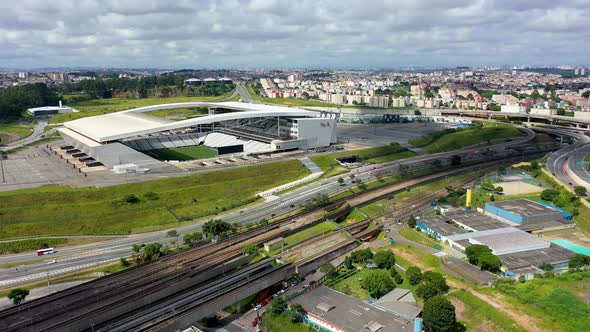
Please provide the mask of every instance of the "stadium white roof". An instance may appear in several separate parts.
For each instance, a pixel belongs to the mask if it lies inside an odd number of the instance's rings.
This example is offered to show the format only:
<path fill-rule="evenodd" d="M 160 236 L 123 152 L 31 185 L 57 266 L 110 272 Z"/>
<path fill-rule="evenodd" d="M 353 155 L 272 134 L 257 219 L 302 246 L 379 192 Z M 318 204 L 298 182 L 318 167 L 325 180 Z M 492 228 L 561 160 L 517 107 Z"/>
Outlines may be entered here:
<path fill-rule="evenodd" d="M 222 121 L 260 117 L 318 117 L 320 113 L 291 107 L 235 102 L 188 102 L 184 103 L 178 103 L 157 105 L 138 108 L 115 113 L 79 119 L 64 123 L 65 127 L 96 142 L 104 142 L 113 141 L 125 138 L 165 131 L 179 129 L 202 124 L 209 124 Z M 216 107 L 237 111 L 220 114 L 198 117 L 180 121 L 164 123 L 158 118 L 141 117 L 134 113 L 148 112 L 158 110 L 181 108 L 187 107 Z"/>

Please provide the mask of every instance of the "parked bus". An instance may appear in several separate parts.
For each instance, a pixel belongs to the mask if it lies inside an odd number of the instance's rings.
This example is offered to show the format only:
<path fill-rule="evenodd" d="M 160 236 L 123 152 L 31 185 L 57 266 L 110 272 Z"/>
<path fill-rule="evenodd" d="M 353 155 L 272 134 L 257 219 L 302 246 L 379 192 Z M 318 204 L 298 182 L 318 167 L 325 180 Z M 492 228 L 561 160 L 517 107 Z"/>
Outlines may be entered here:
<path fill-rule="evenodd" d="M 41 249 L 37 251 L 37 256 L 41 256 L 55 253 L 55 252 L 54 248 L 48 248 L 44 249 Z"/>

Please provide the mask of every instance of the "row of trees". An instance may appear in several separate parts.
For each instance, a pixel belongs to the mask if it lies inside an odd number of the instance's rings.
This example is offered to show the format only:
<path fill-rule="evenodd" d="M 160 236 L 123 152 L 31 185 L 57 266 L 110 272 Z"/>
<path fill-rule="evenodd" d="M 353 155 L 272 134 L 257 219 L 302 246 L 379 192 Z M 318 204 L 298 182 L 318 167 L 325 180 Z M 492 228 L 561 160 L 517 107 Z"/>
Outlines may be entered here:
<path fill-rule="evenodd" d="M 57 105 L 59 99 L 58 95 L 44 84 L 40 83 L 9 87 L 5 89 L 0 89 L 0 119 L 18 118 L 25 110 L 29 108 L 50 105 Z"/>

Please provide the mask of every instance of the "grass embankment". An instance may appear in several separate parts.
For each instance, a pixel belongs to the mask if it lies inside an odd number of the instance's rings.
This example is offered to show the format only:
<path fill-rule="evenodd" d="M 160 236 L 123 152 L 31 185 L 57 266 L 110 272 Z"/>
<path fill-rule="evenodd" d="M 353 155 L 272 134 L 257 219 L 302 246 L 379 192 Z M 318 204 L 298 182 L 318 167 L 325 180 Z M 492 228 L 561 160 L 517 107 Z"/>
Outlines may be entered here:
<path fill-rule="evenodd" d="M 399 144 L 395 143 L 386 146 L 348 151 L 324 154 L 309 158 L 326 173 L 323 175 L 327 177 L 344 173 L 348 170 L 339 164 L 336 158 L 357 155 L 363 159 L 366 163 L 380 163 L 402 159 L 409 158 L 415 156 L 415 153 L 400 146 Z"/>
<path fill-rule="evenodd" d="M 283 248 L 279 248 L 272 251 L 268 253 L 269 257 L 275 255 L 281 252 L 281 249 L 287 249 L 314 237 L 324 234 L 327 234 L 339 228 L 336 225 L 328 221 L 324 221 L 313 226 L 305 229 L 301 231 L 295 233 L 284 238 L 284 244 Z"/>
<path fill-rule="evenodd" d="M 482 124 L 478 123 L 473 127 L 462 129 L 447 129 L 433 133 L 427 136 L 410 141 L 409 143 L 430 153 L 434 153 L 455 150 L 476 144 L 502 140 L 512 139 L 522 135 L 521 131 L 517 128 L 509 124 L 493 123 L 486 122 Z"/>
<path fill-rule="evenodd" d="M 0 254 L 17 253 L 27 251 L 33 251 L 40 248 L 40 244 L 44 243 L 51 247 L 59 246 L 59 247 L 85 244 L 109 240 L 113 238 L 104 237 L 96 238 L 88 237 L 90 238 L 47 238 L 29 239 L 12 241 L 0 242 Z"/>
<path fill-rule="evenodd" d="M 218 96 L 196 97 L 181 97 L 159 98 L 143 98 L 139 99 L 131 98 L 115 98 L 92 100 L 69 104 L 69 106 L 80 111 L 79 113 L 68 113 L 55 115 L 50 119 L 50 123 L 60 123 L 86 117 L 100 115 L 135 108 L 154 105 L 170 103 L 176 103 L 198 101 L 208 101 L 220 99 L 229 96 L 232 92 Z"/>
<path fill-rule="evenodd" d="M 2 144 L 4 142 L 9 141 L 7 140 L 11 137 L 6 134 L 0 133 L 0 144 Z"/>
<path fill-rule="evenodd" d="M 179 222 L 212 215 L 255 201 L 255 193 L 302 178 L 309 173 L 297 159 L 253 166 L 197 174 L 190 176 L 173 178 L 102 188 L 47 187 L 0 193 L 0 238 L 8 238 L 38 236 L 53 234 L 78 234 L 82 235 L 103 234 L 126 234 L 179 226 Z M 129 203 L 129 195 L 135 195 L 139 202 Z"/>
<path fill-rule="evenodd" d="M 96 279 L 97 277 L 114 273 L 121 271 L 133 266 L 135 264 L 130 261 L 130 266 L 124 266 L 119 262 L 109 264 L 81 271 L 75 272 L 57 277 L 49 278 L 50 285 L 52 285 L 77 281 L 86 281 Z M 47 278 L 46 280 L 31 283 L 22 286 L 7 288 L 1 291 L 0 292 L 0 297 L 6 297 L 12 288 L 22 288 L 29 289 L 39 288 L 47 286 Z"/>
<path fill-rule="evenodd" d="M 217 151 L 208 147 L 204 146 L 190 146 L 188 147 L 172 148 L 168 149 L 156 150 L 150 151 L 148 154 L 160 160 L 180 160 L 178 161 L 194 160 L 212 158 L 217 156 Z"/>
<path fill-rule="evenodd" d="M 590 282 L 590 271 L 563 274 L 550 279 L 534 279 L 521 284 L 498 283 L 496 289 L 505 294 L 508 301 L 515 307 L 534 317 L 541 319 L 541 327 L 551 331 L 587 331 L 590 327 L 590 305 L 587 301 Z"/>
<path fill-rule="evenodd" d="M 246 85 L 246 88 L 248 92 L 251 96 L 254 101 L 261 101 L 262 99 L 258 93 L 253 81 L 248 81 Z"/>
<path fill-rule="evenodd" d="M 8 133 L 20 136 L 20 138 L 24 138 L 32 134 L 34 125 L 34 122 L 18 123 L 20 122 L 4 122 L 0 121 L 0 132 Z M 8 139 L 8 135 L 4 135 L 4 139 L 0 139 L 0 143 L 1 142 Z"/>
<path fill-rule="evenodd" d="M 403 237 L 413 242 L 421 244 L 425 246 L 441 250 L 443 249 L 441 245 L 435 241 L 421 234 L 417 231 L 408 227 L 404 227 L 400 230 L 399 234 Z"/>
<path fill-rule="evenodd" d="M 524 332 L 525 330 L 507 315 L 499 311 L 489 304 L 473 295 L 464 289 L 460 289 L 450 293 L 448 297 L 452 301 L 456 308 L 458 320 L 465 323 L 468 331 L 511 331 Z"/>
<path fill-rule="evenodd" d="M 371 217 L 387 212 L 396 210 L 400 207 L 410 203 L 416 200 L 421 199 L 439 190 L 446 188 L 450 183 L 466 179 L 473 174 L 464 174 L 462 175 L 452 176 L 412 188 L 406 188 L 406 190 L 398 193 L 391 199 L 382 199 L 361 207 L 360 210 L 367 215 Z M 402 176 L 396 175 L 397 176 L 387 177 L 367 184 L 367 187 L 373 187 L 373 184 L 383 185 L 387 183 L 403 180 Z M 414 176 L 418 176 L 421 174 L 431 173 L 433 170 L 419 170 L 421 171 L 412 172 Z M 357 188 L 351 190 L 356 193 L 361 190 Z M 337 197 L 343 197 L 343 192 Z M 350 192 L 350 190 L 344 193 Z"/>

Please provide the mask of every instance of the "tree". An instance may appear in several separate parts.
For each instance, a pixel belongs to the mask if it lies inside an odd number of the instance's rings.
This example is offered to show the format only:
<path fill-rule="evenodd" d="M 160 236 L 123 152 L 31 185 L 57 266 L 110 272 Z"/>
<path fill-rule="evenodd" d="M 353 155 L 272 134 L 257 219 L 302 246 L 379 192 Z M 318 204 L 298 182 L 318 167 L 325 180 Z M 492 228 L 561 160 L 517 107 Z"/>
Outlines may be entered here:
<path fill-rule="evenodd" d="M 154 242 L 156 243 L 150 243 L 146 245 L 143 249 L 143 259 L 147 261 L 154 261 L 158 259 L 160 257 L 161 253 L 162 244 L 160 243 Z"/>
<path fill-rule="evenodd" d="M 590 256 L 585 255 L 581 254 L 576 254 L 570 258 L 568 266 L 570 268 L 578 268 L 590 265 Z"/>
<path fill-rule="evenodd" d="M 139 263 L 139 254 L 141 250 L 143 247 L 143 245 L 137 244 L 133 244 L 132 246 L 132 250 L 134 254 L 133 256 L 135 257 L 137 263 L 138 261 Z"/>
<path fill-rule="evenodd" d="M 339 184 L 343 184 L 344 183 L 344 179 L 341 177 L 339 177 L 337 181 L 338 181 Z"/>
<path fill-rule="evenodd" d="M 416 289 L 416 295 L 421 298 L 425 301 L 429 300 L 429 299 L 441 294 L 441 292 L 437 287 L 430 283 L 426 283 L 419 285 Z"/>
<path fill-rule="evenodd" d="M 204 234 L 208 237 L 221 236 L 228 235 L 234 231 L 234 226 L 229 223 L 222 220 L 210 220 L 204 224 L 202 228 Z"/>
<path fill-rule="evenodd" d="M 394 280 L 396 284 L 401 285 L 403 282 L 403 277 L 400 275 L 402 274 L 398 274 L 394 276 Z"/>
<path fill-rule="evenodd" d="M 533 160 L 530 164 L 532 169 L 535 170 L 541 169 L 540 168 L 540 167 L 539 163 L 535 160 Z"/>
<path fill-rule="evenodd" d="M 347 256 L 344 260 L 343 264 L 344 268 L 349 269 L 351 269 L 353 266 L 353 260 L 352 256 Z"/>
<path fill-rule="evenodd" d="M 538 267 L 544 271 L 552 271 L 554 268 L 554 266 L 549 263 L 545 262 L 538 266 Z"/>
<path fill-rule="evenodd" d="M 442 163 L 441 161 L 437 159 L 437 160 L 432 161 L 431 164 L 434 169 L 440 169 L 442 167 Z"/>
<path fill-rule="evenodd" d="M 259 221 L 258 224 L 260 226 L 265 226 L 269 224 L 269 221 L 267 219 L 263 219 Z"/>
<path fill-rule="evenodd" d="M 576 195 L 581 196 L 585 196 L 586 194 L 586 188 L 583 186 L 575 186 L 574 191 Z"/>
<path fill-rule="evenodd" d="M 197 243 L 202 240 L 203 236 L 202 233 L 197 231 L 197 232 L 190 233 L 186 233 L 183 235 L 183 239 L 184 243 L 189 245 L 191 246 Z"/>
<path fill-rule="evenodd" d="M 541 192 L 541 199 L 543 200 L 552 202 L 559 194 L 559 193 L 557 190 L 553 189 L 547 189 Z"/>
<path fill-rule="evenodd" d="M 494 188 L 495 191 L 499 193 L 503 193 L 504 189 L 502 188 L 504 187 L 498 186 Z"/>
<path fill-rule="evenodd" d="M 526 281 L 526 276 L 524 275 L 520 275 L 518 279 L 518 282 L 521 283 L 525 283 Z"/>
<path fill-rule="evenodd" d="M 439 273 L 431 271 L 428 271 L 423 274 L 423 280 L 427 283 L 433 286 L 442 293 L 446 293 L 449 289 L 449 288 L 443 275 Z"/>
<path fill-rule="evenodd" d="M 11 289 L 7 296 L 12 301 L 14 305 L 18 305 L 24 301 L 25 299 L 29 294 L 29 290 L 27 289 L 20 288 Z"/>
<path fill-rule="evenodd" d="M 378 251 L 373 257 L 373 261 L 379 268 L 388 270 L 395 266 L 395 257 L 393 253 L 389 251 Z"/>
<path fill-rule="evenodd" d="M 451 331 L 454 327 L 456 323 L 455 308 L 450 301 L 441 296 L 436 296 L 431 298 L 425 302 L 422 316 L 424 325 L 428 331 L 440 331 L 442 332 Z"/>
<path fill-rule="evenodd" d="M 327 262 L 323 262 L 320 266 L 320 271 L 326 275 L 329 278 L 335 275 L 336 273 L 336 269 L 331 263 Z"/>
<path fill-rule="evenodd" d="M 390 276 L 388 272 L 384 270 L 370 270 L 366 277 L 364 278 L 362 287 L 368 291 L 370 295 L 374 298 L 378 298 L 384 295 L 395 288 L 395 284 L 393 280 Z"/>
<path fill-rule="evenodd" d="M 367 249 L 357 250 L 351 253 L 351 255 L 353 262 L 358 263 L 363 263 L 373 257 L 373 255 L 372 251 L 368 248 Z"/>
<path fill-rule="evenodd" d="M 131 264 L 123 257 L 121 257 L 120 259 L 120 263 L 123 267 L 127 267 Z"/>
<path fill-rule="evenodd" d="M 360 178 L 356 180 L 357 187 L 361 190 L 363 191 L 367 189 L 367 187 L 365 183 L 360 179 Z"/>
<path fill-rule="evenodd" d="M 173 229 L 173 230 L 168 231 L 167 234 L 168 237 L 176 237 L 178 236 L 178 232 L 177 231 Z"/>
<path fill-rule="evenodd" d="M 420 111 L 418 110 L 414 110 L 414 115 L 418 116 L 422 115 Z M 430 98 L 432 98 L 431 96 Z M 432 93 L 431 94 L 432 96 Z"/>
<path fill-rule="evenodd" d="M 465 253 L 468 259 L 469 263 L 478 266 L 480 269 L 494 272 L 499 270 L 501 266 L 501 260 L 497 256 L 493 254 L 491 249 L 484 245 L 479 245 L 478 244 L 467 247 Z"/>
<path fill-rule="evenodd" d="M 246 244 L 243 249 L 243 252 L 248 255 L 252 255 L 258 253 L 258 247 L 254 244 Z"/>
<path fill-rule="evenodd" d="M 422 274 L 419 268 L 414 266 L 410 266 L 406 271 L 406 277 L 411 285 L 416 285 L 422 281 Z"/>
<path fill-rule="evenodd" d="M 415 228 L 416 226 L 416 218 L 412 215 L 411 215 L 408 220 L 408 226 L 411 228 Z"/>
<path fill-rule="evenodd" d="M 590 98 L 590 90 L 585 91 L 582 95 L 582 97 L 586 98 Z"/>
<path fill-rule="evenodd" d="M 269 310 L 268 310 L 272 315 L 277 316 L 281 315 L 285 310 L 287 304 L 283 298 L 279 296 L 276 296 L 271 302 L 269 306 Z"/>
<path fill-rule="evenodd" d="M 453 155 L 451 158 L 451 166 L 458 166 L 462 164 L 461 156 L 457 155 Z"/>
<path fill-rule="evenodd" d="M 297 303 L 295 303 L 289 306 L 288 316 L 292 323 L 299 323 L 303 322 L 303 319 L 305 315 L 305 311 L 301 305 Z"/>
<path fill-rule="evenodd" d="M 317 194 L 309 200 L 305 206 L 305 210 L 310 210 L 324 206 L 329 204 L 330 200 L 328 196 L 324 194 Z"/>

